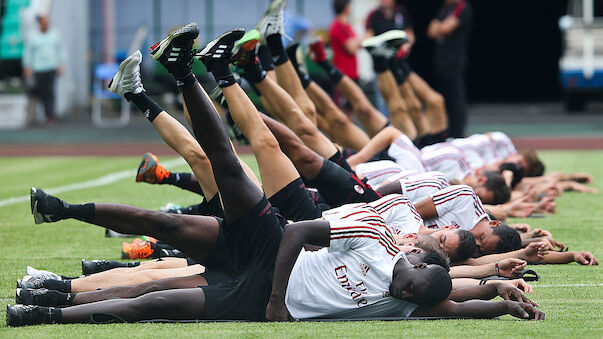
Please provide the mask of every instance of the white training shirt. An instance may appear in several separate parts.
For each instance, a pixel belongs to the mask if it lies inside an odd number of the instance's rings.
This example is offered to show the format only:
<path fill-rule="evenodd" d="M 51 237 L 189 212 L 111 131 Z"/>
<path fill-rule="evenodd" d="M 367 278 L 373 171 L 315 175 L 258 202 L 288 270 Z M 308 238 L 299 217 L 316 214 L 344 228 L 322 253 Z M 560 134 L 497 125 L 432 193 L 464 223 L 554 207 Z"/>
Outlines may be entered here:
<path fill-rule="evenodd" d="M 369 203 L 365 203 L 347 204 L 337 208 L 328 210 L 323 212 L 323 219 L 330 220 L 344 219 L 346 220 L 363 222 L 373 226 L 388 227 L 393 234 L 399 234 L 418 233 L 420 226 L 423 225 L 423 221 L 409 198 L 400 194 L 391 194 Z"/>
<path fill-rule="evenodd" d="M 393 175 L 395 175 L 405 171 L 401 166 L 390 160 L 380 160 L 378 161 L 370 161 L 372 162 L 361 163 L 356 166 L 355 173 L 359 176 L 366 179 L 368 184 L 373 187 L 377 186 L 386 180 Z"/>
<path fill-rule="evenodd" d="M 518 153 L 513 143 L 509 137 L 505 133 L 498 131 L 495 132 L 488 133 L 488 134 L 492 140 L 495 146 L 498 158 L 498 160 L 503 160 L 509 156 Z"/>
<path fill-rule="evenodd" d="M 329 318 L 333 315 L 352 314 L 367 306 L 374 305 L 386 299 L 393 299 L 389 294 L 389 286 L 392 280 L 393 269 L 398 260 L 407 260 L 405 254 L 396 246 L 391 232 L 385 227 L 373 226 L 363 223 L 345 220 L 331 220 L 330 225 L 330 246 L 314 252 L 301 251 L 290 275 L 285 300 L 287 308 L 292 316 L 297 319 L 318 318 Z M 398 311 L 403 311 L 397 316 L 408 316 L 416 309 L 417 305 L 397 299 Z"/>
<path fill-rule="evenodd" d="M 423 151 L 423 159 L 427 164 L 431 170 L 442 172 L 449 181 L 456 180 L 460 182 L 471 172 L 469 165 L 466 161 L 462 152 L 459 148 L 451 145 L 447 146 Z"/>
<path fill-rule="evenodd" d="M 411 175 L 404 178 L 399 181 L 402 189 L 402 194 L 408 197 L 413 202 L 417 202 L 430 195 L 438 191 L 450 186 L 448 181 L 442 172 L 434 171 Z"/>
<path fill-rule="evenodd" d="M 454 185 L 437 192 L 431 195 L 438 215 L 438 217 L 433 219 L 425 220 L 425 226 L 430 229 L 439 229 L 448 226 L 453 226 L 457 228 L 469 231 L 480 221 L 485 218 L 490 219 L 487 213 L 483 207 L 481 201 L 472 188 L 466 185 Z"/>
<path fill-rule="evenodd" d="M 406 135 L 402 134 L 391 144 L 388 150 L 388 155 L 395 159 L 396 163 L 406 170 L 414 170 L 420 172 L 426 172 L 428 168 L 421 156 L 421 152 Z"/>
<path fill-rule="evenodd" d="M 450 141 L 450 144 L 460 149 L 466 161 L 471 169 L 478 169 L 482 168 L 485 164 L 484 160 L 480 154 L 478 148 L 471 139 L 465 138 L 458 138 Z"/>
<path fill-rule="evenodd" d="M 499 159 L 496 148 L 492 140 L 487 135 L 481 134 L 474 134 L 467 138 L 468 142 L 472 143 L 479 153 L 482 159 L 486 165 L 491 165 L 496 163 Z"/>

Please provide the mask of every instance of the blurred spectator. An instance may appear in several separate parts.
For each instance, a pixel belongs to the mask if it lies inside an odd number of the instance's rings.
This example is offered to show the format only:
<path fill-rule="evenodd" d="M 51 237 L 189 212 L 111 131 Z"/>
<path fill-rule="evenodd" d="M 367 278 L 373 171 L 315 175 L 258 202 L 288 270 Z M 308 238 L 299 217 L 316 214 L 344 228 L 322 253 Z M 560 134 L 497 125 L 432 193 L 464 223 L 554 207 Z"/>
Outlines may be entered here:
<path fill-rule="evenodd" d="M 350 9 L 350 0 L 333 0 L 333 8 L 336 15 L 330 26 L 329 31 L 330 46 L 333 51 L 333 64 L 343 73 L 355 81 L 359 80 L 357 65 L 357 60 L 356 53 L 360 47 L 360 41 L 357 37 L 352 27 L 349 23 Z"/>
<path fill-rule="evenodd" d="M 464 77 L 467 61 L 467 48 L 472 22 L 472 9 L 470 4 L 464 0 L 445 0 L 436 17 L 429 25 L 427 35 L 436 41 L 435 56 L 435 74 L 439 91 L 441 92 L 445 99 L 449 125 L 449 137 L 463 137 L 467 118 L 465 81 Z"/>
<path fill-rule="evenodd" d="M 410 17 L 404 7 L 400 5 L 396 5 L 395 0 L 380 0 L 380 6 L 369 14 L 366 21 L 366 32 L 367 36 L 373 36 L 378 35 L 390 30 L 405 30 L 409 40 L 410 44 L 414 43 L 415 38 Z"/>
<path fill-rule="evenodd" d="M 31 89 L 33 95 L 41 100 L 43 104 L 47 123 L 51 124 L 55 122 L 55 84 L 56 76 L 62 74 L 64 70 L 63 65 L 65 58 L 65 52 L 62 40 L 58 32 L 50 27 L 48 16 L 42 15 L 37 17 L 38 26 L 39 30 L 33 30 L 26 41 L 22 60 L 23 64 L 24 74 L 26 81 L 32 84 Z"/>

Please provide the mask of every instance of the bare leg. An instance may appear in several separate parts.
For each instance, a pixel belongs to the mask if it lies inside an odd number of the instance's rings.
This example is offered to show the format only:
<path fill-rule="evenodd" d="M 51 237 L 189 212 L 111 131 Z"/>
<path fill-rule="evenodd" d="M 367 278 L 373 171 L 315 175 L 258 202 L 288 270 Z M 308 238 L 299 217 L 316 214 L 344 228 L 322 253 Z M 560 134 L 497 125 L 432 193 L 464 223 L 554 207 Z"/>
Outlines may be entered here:
<path fill-rule="evenodd" d="M 300 137 L 307 146 L 325 158 L 329 158 L 337 152 L 337 150 L 330 140 L 324 136 L 312 122 L 303 113 L 292 97 L 275 82 L 267 77 L 255 85 L 270 104 L 272 114 L 282 121 Z"/>
<path fill-rule="evenodd" d="M 299 174 L 291 162 L 280 150 L 279 144 L 274 136 L 266 126 L 253 104 L 237 83 L 222 89 L 232 115 L 233 119 L 250 142 L 259 165 L 260 173 L 263 183 L 264 193 L 269 197 L 275 194 L 297 178 L 299 178 Z"/>
<path fill-rule="evenodd" d="M 377 80 L 379 89 L 385 100 L 390 114 L 390 120 L 393 125 L 407 135 L 411 140 L 416 138 L 417 132 L 415 127 L 408 113 L 408 109 L 399 91 L 394 77 L 390 70 L 385 71 L 377 74 Z"/>
<path fill-rule="evenodd" d="M 107 272 L 103 275 L 93 275 L 71 280 L 71 288 L 72 292 L 78 292 L 93 291 L 97 289 L 103 289 L 116 286 L 132 286 L 137 285 L 151 281 L 159 280 L 167 278 L 182 277 L 202 273 L 206 270 L 200 265 L 187 266 L 187 267 L 167 269 L 152 269 L 128 273 L 123 273 Z"/>
<path fill-rule="evenodd" d="M 89 323 L 93 314 L 112 314 L 128 322 L 133 322 L 142 320 L 161 319 L 183 320 L 190 319 L 202 319 L 205 309 L 205 295 L 202 289 L 198 288 L 191 288 L 189 289 L 181 289 L 153 292 L 134 299 L 117 299 L 63 308 L 61 311 L 63 323 Z"/>
<path fill-rule="evenodd" d="M 117 298 L 135 298 L 151 292 L 173 289 L 177 289 L 194 288 L 200 286 L 207 286 L 207 281 L 200 275 L 196 274 L 187 276 L 167 278 L 164 279 L 151 281 L 131 286 L 117 286 L 99 290 L 92 290 L 88 292 L 81 292 L 76 294 L 72 300 L 72 305 L 77 305 L 90 303 Z"/>
<path fill-rule="evenodd" d="M 295 101 L 304 113 L 310 120 L 314 124 L 316 124 L 316 108 L 314 104 L 307 95 L 303 88 L 295 70 L 292 65 L 290 59 L 288 61 L 280 65 L 274 67 L 278 83 Z"/>
<path fill-rule="evenodd" d="M 95 205 L 95 211 L 94 224 L 108 228 L 121 233 L 132 234 L 147 234 L 167 243 L 171 244 L 197 261 L 202 261 L 210 252 L 218 237 L 219 227 L 218 221 L 212 217 L 170 214 L 161 212 L 151 211 L 132 206 L 117 204 L 106 204 L 100 203 Z"/>
<path fill-rule="evenodd" d="M 422 137 L 430 133 L 429 123 L 426 116 L 424 115 L 421 103 L 413 91 L 409 81 L 405 81 L 403 84 L 399 85 L 399 89 L 402 96 L 404 100 L 408 107 L 408 109 L 411 119 L 412 119 L 417 131 L 417 137 Z"/>
<path fill-rule="evenodd" d="M 91 274 L 91 276 L 102 275 L 107 274 L 107 272 L 118 273 L 124 273 L 126 274 L 134 272 L 138 272 L 150 269 L 165 269 L 185 267 L 188 266 L 187 260 L 183 258 L 167 257 L 160 260 L 155 260 L 145 261 L 139 262 L 139 266 L 129 267 L 120 267 L 114 268 L 109 270 Z"/>
<path fill-rule="evenodd" d="M 443 96 L 434 90 L 419 76 L 415 72 L 411 72 L 408 77 L 408 80 L 414 92 L 419 99 L 425 106 L 425 110 L 430 128 L 430 133 L 434 134 L 445 131 L 448 127 L 446 111 Z"/>
<path fill-rule="evenodd" d="M 354 169 L 358 164 L 363 163 L 368 161 L 377 153 L 390 146 L 395 140 L 398 137 L 402 134 L 396 127 L 388 126 L 381 131 L 374 137 L 371 140 L 362 150 L 355 154 L 351 156 L 347 159 L 348 164 Z"/>
<path fill-rule="evenodd" d="M 336 143 L 348 148 L 355 150 L 360 150 L 363 146 L 367 144 L 370 139 L 366 133 L 352 122 L 348 118 L 336 105 L 325 91 L 312 81 L 306 89 L 307 94 L 315 104 L 320 115 L 324 117 L 330 127 L 330 135 Z"/>
<path fill-rule="evenodd" d="M 372 105 L 362 90 L 352 79 L 345 75 L 336 85 L 337 89 L 343 94 L 352 105 L 354 114 L 356 115 L 364 127 L 370 137 L 372 137 L 378 133 L 387 123 L 387 118 Z"/>

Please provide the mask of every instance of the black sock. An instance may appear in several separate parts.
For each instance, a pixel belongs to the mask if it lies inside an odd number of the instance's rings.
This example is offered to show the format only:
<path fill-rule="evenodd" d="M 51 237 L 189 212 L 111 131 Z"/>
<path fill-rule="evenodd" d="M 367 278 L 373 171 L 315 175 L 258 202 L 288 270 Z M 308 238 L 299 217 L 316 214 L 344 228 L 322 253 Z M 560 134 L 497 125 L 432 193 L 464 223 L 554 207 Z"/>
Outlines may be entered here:
<path fill-rule="evenodd" d="M 243 75 L 247 81 L 253 84 L 261 82 L 266 76 L 266 72 L 263 68 L 261 64 L 256 60 L 253 62 L 248 63 L 243 69 L 244 71 Z"/>
<path fill-rule="evenodd" d="M 236 83 L 236 81 L 230 69 L 229 62 L 228 58 L 223 60 L 219 60 L 208 62 L 207 67 L 208 71 L 212 73 L 219 87 L 222 88 L 228 87 Z"/>
<path fill-rule="evenodd" d="M 79 220 L 90 223 L 93 223 L 95 215 L 95 207 L 94 203 L 88 203 L 84 204 L 66 204 L 64 211 L 64 218 L 71 218 Z"/>
<path fill-rule="evenodd" d="M 296 72 L 304 89 L 308 87 L 312 81 L 310 77 L 307 73 L 302 70 L 298 63 L 296 55 L 298 47 L 299 47 L 299 43 L 292 43 L 287 47 L 286 51 L 288 55 L 292 65 Z"/>
<path fill-rule="evenodd" d="M 144 91 L 138 94 L 127 93 L 123 96 L 127 99 L 125 100 L 131 101 L 140 109 L 151 123 L 163 109 L 159 106 L 144 92 Z"/>
<path fill-rule="evenodd" d="M 268 47 L 264 45 L 260 45 L 258 49 L 258 55 L 257 55 L 261 63 L 262 68 L 266 71 L 269 71 L 274 70 L 274 65 L 272 61 L 272 55 L 269 48 Z"/>
<path fill-rule="evenodd" d="M 329 160 L 337 164 L 341 167 L 348 171 L 348 172 L 352 173 L 353 171 L 339 150 L 335 154 L 328 159 Z"/>
<path fill-rule="evenodd" d="M 408 75 L 404 69 L 402 67 L 399 62 L 399 60 L 393 59 L 390 63 L 390 68 L 393 74 L 397 84 L 400 85 L 404 83 L 407 79 Z"/>
<path fill-rule="evenodd" d="M 51 291 L 51 293 L 45 295 L 45 305 L 58 306 L 69 306 L 73 305 L 73 299 L 77 293 L 66 293 L 54 290 Z"/>
<path fill-rule="evenodd" d="M 61 279 L 64 280 L 71 280 L 76 279 L 82 277 L 80 276 L 75 277 L 67 276 L 60 275 Z"/>
<path fill-rule="evenodd" d="M 66 281 L 61 280 L 47 279 L 49 280 L 45 280 L 43 284 L 45 288 L 49 289 L 50 290 L 56 290 L 62 292 L 67 293 L 71 292 L 71 280 L 64 280 Z"/>
<path fill-rule="evenodd" d="M 373 62 L 373 66 L 376 74 L 381 73 L 387 71 L 388 67 L 388 62 L 386 58 L 382 56 L 372 56 Z"/>
<path fill-rule="evenodd" d="M 343 76 L 342 72 L 337 69 L 332 63 L 327 60 L 318 63 L 318 65 L 326 72 L 332 83 L 336 85 L 343 77 Z"/>
<path fill-rule="evenodd" d="M 284 49 L 281 37 L 282 36 L 278 33 L 270 35 L 265 39 L 272 55 L 272 60 L 275 66 L 283 65 L 288 59 L 287 55 Z"/>

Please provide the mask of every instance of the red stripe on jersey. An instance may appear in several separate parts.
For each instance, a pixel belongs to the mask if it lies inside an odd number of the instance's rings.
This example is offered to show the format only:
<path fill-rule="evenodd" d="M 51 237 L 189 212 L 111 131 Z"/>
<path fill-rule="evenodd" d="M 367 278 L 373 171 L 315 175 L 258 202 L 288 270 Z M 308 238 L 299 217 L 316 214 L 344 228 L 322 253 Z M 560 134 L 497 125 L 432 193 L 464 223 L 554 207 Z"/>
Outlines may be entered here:
<path fill-rule="evenodd" d="M 334 232 L 340 232 L 337 234 L 343 234 L 351 232 L 372 232 L 377 234 L 385 239 L 395 250 L 399 250 L 388 227 L 384 226 L 379 226 L 384 228 L 386 234 L 384 234 L 379 230 L 373 227 L 365 226 L 353 226 L 351 227 L 331 227 L 331 235 L 332 237 Z"/>
<path fill-rule="evenodd" d="M 398 253 L 389 249 L 387 245 L 383 243 L 381 238 L 376 236 L 364 235 L 341 235 L 343 236 L 339 236 L 331 237 L 332 240 L 348 238 L 362 237 L 367 238 L 378 240 L 378 243 L 384 247 L 387 253 L 391 255 L 392 256 L 394 256 Z"/>
<path fill-rule="evenodd" d="M 442 201 L 440 201 L 436 203 L 434 201 L 434 205 L 439 205 L 446 202 L 456 198 L 460 196 L 473 196 L 473 194 L 469 193 L 461 193 L 446 199 Z"/>
<path fill-rule="evenodd" d="M 436 200 L 444 198 L 452 194 L 454 194 L 463 190 L 471 191 L 472 193 L 472 189 L 470 187 L 463 185 L 459 185 L 458 187 L 450 189 L 445 189 L 448 191 L 442 193 L 438 192 L 435 193 L 431 196 L 435 203 Z"/>

